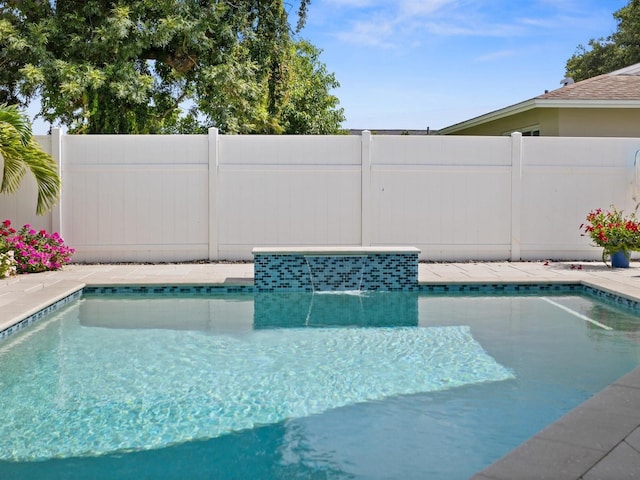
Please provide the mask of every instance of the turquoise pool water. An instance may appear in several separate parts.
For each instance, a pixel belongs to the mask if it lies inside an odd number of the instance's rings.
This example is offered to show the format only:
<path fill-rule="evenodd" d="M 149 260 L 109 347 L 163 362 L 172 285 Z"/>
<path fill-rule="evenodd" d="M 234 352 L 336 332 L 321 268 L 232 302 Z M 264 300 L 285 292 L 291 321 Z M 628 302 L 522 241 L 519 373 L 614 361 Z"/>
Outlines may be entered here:
<path fill-rule="evenodd" d="M 444 479 L 468 478 L 638 364 L 639 318 L 587 296 L 440 296 L 414 293 L 316 294 L 280 293 L 166 298 L 152 297 L 87 296 L 0 344 L 0 478 L 421 478 Z"/>

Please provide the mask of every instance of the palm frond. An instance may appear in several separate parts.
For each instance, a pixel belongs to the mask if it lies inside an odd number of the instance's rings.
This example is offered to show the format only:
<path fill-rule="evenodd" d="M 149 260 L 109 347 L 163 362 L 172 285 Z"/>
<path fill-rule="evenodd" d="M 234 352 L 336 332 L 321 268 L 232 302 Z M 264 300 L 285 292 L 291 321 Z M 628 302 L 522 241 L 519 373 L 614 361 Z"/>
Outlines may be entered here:
<path fill-rule="evenodd" d="M 44 214 L 54 206 L 59 197 L 61 183 L 56 162 L 50 155 L 43 151 L 37 142 L 33 139 L 31 127 L 27 116 L 19 112 L 17 107 L 0 104 L 0 160 L 2 160 L 2 176 L 0 184 L 0 193 L 13 193 L 17 191 L 27 169 L 31 171 L 37 183 L 38 194 L 36 211 L 38 215 Z"/>
<path fill-rule="evenodd" d="M 31 139 L 23 154 L 23 161 L 35 177 L 37 184 L 38 191 L 37 208 L 37 214 L 42 215 L 52 208 L 58 202 L 61 185 L 61 181 L 58 172 L 58 167 L 55 161 L 50 155 L 43 151 L 34 139 Z"/>
<path fill-rule="evenodd" d="M 10 126 L 0 122 L 0 157 L 2 160 L 2 178 L 0 184 L 0 193 L 16 193 L 25 172 L 25 166 L 22 160 L 22 154 L 24 147 L 16 131 Z"/>
<path fill-rule="evenodd" d="M 8 125 L 14 128 L 19 136 L 21 143 L 25 146 L 27 145 L 32 137 L 32 131 L 31 124 L 27 115 L 19 111 L 17 106 L 14 105 L 0 104 L 0 122 Z"/>

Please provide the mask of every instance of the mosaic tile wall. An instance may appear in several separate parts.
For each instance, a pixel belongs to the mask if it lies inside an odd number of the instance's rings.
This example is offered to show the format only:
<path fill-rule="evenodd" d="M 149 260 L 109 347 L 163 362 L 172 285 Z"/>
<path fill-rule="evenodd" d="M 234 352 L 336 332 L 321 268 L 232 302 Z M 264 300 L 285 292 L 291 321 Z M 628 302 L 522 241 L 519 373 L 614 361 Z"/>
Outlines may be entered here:
<path fill-rule="evenodd" d="M 415 291 L 418 285 L 418 253 L 410 252 L 400 253 L 371 253 L 364 255 L 315 255 L 267 253 L 254 255 L 254 284 L 257 292 L 276 291 L 306 292 L 317 291 L 342 291 L 355 290 L 378 291 Z"/>

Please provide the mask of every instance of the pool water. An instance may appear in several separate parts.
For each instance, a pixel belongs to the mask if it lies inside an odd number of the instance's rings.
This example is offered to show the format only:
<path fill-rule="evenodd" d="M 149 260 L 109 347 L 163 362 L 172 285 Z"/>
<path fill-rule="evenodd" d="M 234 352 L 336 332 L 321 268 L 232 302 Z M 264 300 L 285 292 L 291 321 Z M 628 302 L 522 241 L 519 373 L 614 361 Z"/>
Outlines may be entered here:
<path fill-rule="evenodd" d="M 640 318 L 592 298 L 579 296 L 440 296 L 412 293 L 321 294 L 267 293 L 168 298 L 158 297 L 87 296 L 0 344 L 0 478 L 251 478 L 466 479 L 639 364 Z"/>

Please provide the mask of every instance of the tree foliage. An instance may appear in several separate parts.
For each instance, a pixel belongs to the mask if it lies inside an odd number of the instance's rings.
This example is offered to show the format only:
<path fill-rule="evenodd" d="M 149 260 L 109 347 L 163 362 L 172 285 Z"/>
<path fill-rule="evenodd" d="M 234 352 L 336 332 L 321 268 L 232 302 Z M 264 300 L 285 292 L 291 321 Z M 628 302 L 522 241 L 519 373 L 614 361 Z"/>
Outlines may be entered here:
<path fill-rule="evenodd" d="M 17 107 L 0 104 L 0 160 L 1 174 L 0 193 L 15 193 L 19 187 L 22 180 L 27 170 L 31 171 L 35 178 L 38 190 L 37 207 L 37 213 L 42 214 L 51 209 L 58 199 L 60 190 L 60 180 L 55 162 L 51 156 L 45 152 L 41 148 L 33 138 L 29 120 L 25 114 L 19 111 Z"/>
<path fill-rule="evenodd" d="M 336 128 L 345 120 L 343 108 L 338 108 L 339 98 L 326 93 L 340 86 L 335 77 L 336 76 L 327 72 L 326 66 L 319 61 L 321 51 L 306 41 L 300 41 L 291 46 L 290 59 L 287 63 L 291 69 L 290 80 L 287 85 L 285 96 L 280 113 L 281 123 L 285 133 L 318 134 L 327 134 L 336 133 Z"/>
<path fill-rule="evenodd" d="M 290 56 L 294 40 L 283 0 L 136 0 L 132 1 L 104 0 L 14 0 L 0 3 L 0 101 L 26 104 L 37 95 L 42 99 L 41 117 L 53 124 L 66 125 L 71 133 L 142 133 L 193 132 L 216 126 L 224 133 L 279 133 L 289 130 L 282 116 L 296 71 L 289 63 L 299 63 L 301 59 Z M 316 73 L 327 88 L 334 88 L 338 83 L 319 64 L 317 57 L 303 57 L 302 61 L 315 62 Z M 297 29 L 303 28 L 310 0 L 301 0 L 299 4 Z M 319 116 L 342 118 L 334 113 L 337 103 L 326 102 L 329 110 L 317 112 Z M 326 89 L 324 96 L 335 99 Z"/>
<path fill-rule="evenodd" d="M 566 63 L 566 75 L 578 81 L 598 75 L 607 73 L 640 62 L 640 0 L 632 0 L 625 6 L 612 14 L 617 22 L 617 31 L 605 38 L 589 40 L 587 47 L 579 45 L 576 52 Z"/>

